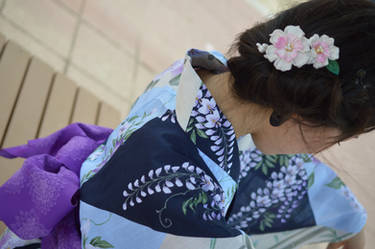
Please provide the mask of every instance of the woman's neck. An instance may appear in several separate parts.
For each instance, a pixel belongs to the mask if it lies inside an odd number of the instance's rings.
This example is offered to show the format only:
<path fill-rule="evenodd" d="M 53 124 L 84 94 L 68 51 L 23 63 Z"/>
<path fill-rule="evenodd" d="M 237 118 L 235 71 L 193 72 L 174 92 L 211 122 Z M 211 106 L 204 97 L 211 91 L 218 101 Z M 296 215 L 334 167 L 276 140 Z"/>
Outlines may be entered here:
<path fill-rule="evenodd" d="M 249 133 L 254 134 L 261 131 L 264 126 L 265 119 L 269 112 L 255 104 L 250 103 L 239 100 L 233 93 L 231 86 L 230 72 L 226 72 L 219 74 L 213 74 L 207 71 L 198 70 L 198 74 L 212 95 L 220 109 L 231 123 L 234 129 L 237 138 L 238 138 Z"/>

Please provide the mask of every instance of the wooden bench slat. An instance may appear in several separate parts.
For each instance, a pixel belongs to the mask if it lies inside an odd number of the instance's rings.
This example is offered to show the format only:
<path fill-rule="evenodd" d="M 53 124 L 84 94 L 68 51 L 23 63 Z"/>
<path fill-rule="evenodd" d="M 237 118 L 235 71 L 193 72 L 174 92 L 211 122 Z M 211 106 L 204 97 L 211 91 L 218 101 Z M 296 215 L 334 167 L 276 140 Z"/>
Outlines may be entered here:
<path fill-rule="evenodd" d="M 95 124 L 96 122 L 97 112 L 98 114 L 99 101 L 96 96 L 87 90 L 83 88 L 78 88 L 78 92 L 76 101 L 72 117 L 71 123 L 79 122 L 84 123 L 91 124 Z"/>
<path fill-rule="evenodd" d="M 30 58 L 30 54 L 23 49 L 17 44 L 13 42 L 9 41 L 6 45 L 1 57 L 0 64 L 0 130 L 0 146 L 4 140 L 5 132 L 9 120 L 11 116 L 14 105 L 26 71 L 28 66 L 28 62 Z"/>
<path fill-rule="evenodd" d="M 97 125 L 106 127 L 114 129 L 115 128 L 120 124 L 121 120 L 121 116 L 120 112 L 106 103 L 105 102 L 101 102 L 98 120 L 98 121 Z"/>
<path fill-rule="evenodd" d="M 52 77 L 53 72 L 51 68 L 36 58 L 33 58 L 28 70 L 11 119 L 9 125 L 4 141 L 3 148 L 26 144 L 28 140 L 35 138 L 38 128 L 40 120 L 42 116 Z M 22 158 L 8 159 L 0 157 L 0 165 L 1 169 L 0 180 L 0 186 L 21 167 L 24 161 Z M 9 86 L 10 82 L 5 85 Z"/>
<path fill-rule="evenodd" d="M 36 138 L 37 133 L 42 116 L 52 80 L 53 72 L 52 68 L 37 58 L 33 58 L 26 75 L 25 80 L 18 99 L 15 108 L 12 118 L 10 121 L 7 133 L 4 140 L 3 147 L 11 147 L 27 143 L 27 140 Z"/>
<path fill-rule="evenodd" d="M 57 73 L 54 81 L 52 85 L 51 92 L 47 105 L 45 114 L 43 119 L 38 137 L 44 137 L 49 135 L 56 131 L 56 130 L 61 129 L 68 125 L 71 114 L 73 110 L 73 105 L 76 92 L 78 88 L 76 84 L 65 76 L 59 73 Z"/>

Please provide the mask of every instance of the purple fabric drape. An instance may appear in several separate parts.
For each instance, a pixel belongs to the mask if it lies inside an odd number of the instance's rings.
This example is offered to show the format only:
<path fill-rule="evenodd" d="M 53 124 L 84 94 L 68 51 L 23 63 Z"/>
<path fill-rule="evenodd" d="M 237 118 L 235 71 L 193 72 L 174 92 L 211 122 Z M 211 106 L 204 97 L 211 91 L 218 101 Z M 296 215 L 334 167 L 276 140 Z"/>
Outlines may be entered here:
<path fill-rule="evenodd" d="M 21 157 L 26 158 L 21 169 L 14 174 L 10 179 L 0 187 L 0 219 L 19 237 L 26 240 L 38 238 L 42 238 L 42 249 L 50 249 L 81 248 L 78 213 L 80 169 L 83 162 L 100 144 L 104 143 L 113 129 L 82 123 L 74 123 L 59 130 L 44 138 L 29 140 L 27 144 L 14 147 L 0 149 L 0 156 L 10 158 Z"/>

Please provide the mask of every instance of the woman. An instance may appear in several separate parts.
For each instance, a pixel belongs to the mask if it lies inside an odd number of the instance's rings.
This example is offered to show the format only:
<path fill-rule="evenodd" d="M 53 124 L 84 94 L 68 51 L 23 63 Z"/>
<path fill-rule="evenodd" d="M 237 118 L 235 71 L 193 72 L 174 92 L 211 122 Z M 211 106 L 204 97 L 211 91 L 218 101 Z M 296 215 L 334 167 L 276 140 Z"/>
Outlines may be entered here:
<path fill-rule="evenodd" d="M 329 167 L 312 155 L 334 144 L 370 131 L 375 127 L 374 103 L 375 51 L 373 47 L 375 22 L 375 4 L 366 0 L 311 0 L 279 13 L 274 17 L 241 33 L 229 51 L 232 56 L 228 59 L 218 51 L 188 50 L 184 59 L 178 60 L 165 71 L 155 77 L 147 89 L 135 102 L 127 118 L 115 130 L 75 123 L 45 138 L 29 141 L 28 145 L 1 150 L 0 155 L 9 157 L 22 156 L 28 158 L 22 170 L 0 188 L 0 197 L 7 201 L 0 213 L 0 217 L 10 229 L 3 238 L 41 239 L 43 248 L 159 248 L 168 234 L 189 237 L 214 238 L 229 238 L 242 235 L 247 248 L 297 248 L 304 244 L 332 241 L 328 248 L 364 248 L 363 231 L 367 216 L 365 210 L 345 185 Z M 47 172 L 49 194 L 47 198 L 36 198 L 32 190 L 14 190 L 18 182 L 35 172 Z M 15 194 L 30 200 L 26 209 L 17 204 Z M 223 246 L 211 239 L 211 249 Z M 37 185 L 30 176 L 31 186 Z M 34 171 L 30 165 L 38 165 Z"/>

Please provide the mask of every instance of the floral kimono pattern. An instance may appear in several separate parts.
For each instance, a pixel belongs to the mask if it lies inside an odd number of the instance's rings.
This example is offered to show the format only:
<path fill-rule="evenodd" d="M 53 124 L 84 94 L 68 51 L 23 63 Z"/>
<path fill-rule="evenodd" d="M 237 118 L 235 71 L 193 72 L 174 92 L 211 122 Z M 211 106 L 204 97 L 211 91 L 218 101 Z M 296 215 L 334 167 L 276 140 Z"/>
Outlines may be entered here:
<path fill-rule="evenodd" d="M 129 114 L 85 160 L 80 169 L 80 187 L 79 214 L 82 248 L 129 248 L 146 249 L 161 248 L 169 233 L 187 241 L 195 236 L 206 239 L 190 243 L 183 248 L 226 248 L 223 240 L 230 240 L 234 248 L 297 248 L 304 244 L 347 239 L 360 231 L 366 222 L 367 213 L 350 190 L 329 167 L 309 154 L 265 155 L 255 147 L 250 134 L 237 139 L 232 125 L 218 106 L 209 91 L 196 72 L 202 68 L 218 74 L 228 70 L 225 57 L 220 52 L 189 49 L 184 58 L 177 61 L 153 79 L 145 91 L 134 103 Z"/>
<path fill-rule="evenodd" d="M 144 93 L 138 98 L 129 115 L 110 136 L 94 161 L 87 161 L 82 165 L 81 173 L 83 184 L 81 188 L 81 220 L 93 220 L 98 213 L 106 213 L 112 216 L 108 222 L 91 231 L 83 230 L 90 238 L 102 235 L 105 229 L 110 229 L 114 224 L 131 223 L 133 227 L 132 234 L 121 239 L 110 236 L 105 239 L 115 248 L 119 248 L 121 241 L 125 241 L 134 248 L 159 248 L 167 233 L 187 237 L 206 237 L 209 241 L 207 248 L 219 247 L 214 238 L 225 238 L 245 236 L 245 245 L 249 237 L 253 238 L 252 246 L 258 244 L 259 249 L 269 239 L 264 235 L 272 235 L 274 246 L 291 234 L 291 231 L 315 231 L 302 241 L 294 242 L 295 246 L 300 245 L 308 241 L 337 241 L 351 236 L 360 231 L 366 221 L 366 212 L 356 200 L 350 191 L 332 170 L 311 155 L 305 154 L 283 155 L 264 155 L 253 145 L 250 135 L 237 140 L 232 125 L 219 108 L 208 90 L 195 71 L 204 68 L 218 74 L 227 71 L 225 57 L 218 52 L 190 49 L 184 59 L 178 60 L 165 71 L 154 78 Z M 328 218 L 323 214 L 329 210 L 319 207 L 319 202 L 328 200 L 333 197 L 347 203 L 344 209 Z M 147 237 L 145 247 L 129 238 L 137 234 L 142 238 Z M 323 188 L 332 189 L 331 193 L 327 195 L 320 193 Z M 90 244 L 87 238 L 83 243 L 83 247 Z M 340 188 L 345 187 L 346 195 Z M 322 173 L 324 177 L 316 178 Z M 87 179 L 88 171 L 91 177 Z"/>

